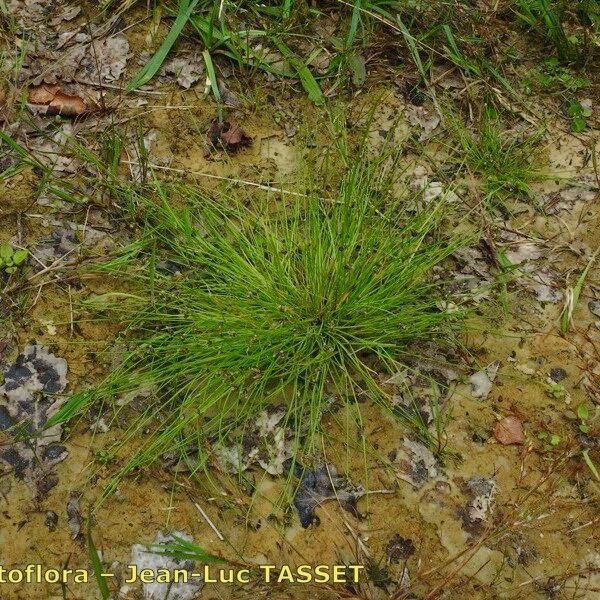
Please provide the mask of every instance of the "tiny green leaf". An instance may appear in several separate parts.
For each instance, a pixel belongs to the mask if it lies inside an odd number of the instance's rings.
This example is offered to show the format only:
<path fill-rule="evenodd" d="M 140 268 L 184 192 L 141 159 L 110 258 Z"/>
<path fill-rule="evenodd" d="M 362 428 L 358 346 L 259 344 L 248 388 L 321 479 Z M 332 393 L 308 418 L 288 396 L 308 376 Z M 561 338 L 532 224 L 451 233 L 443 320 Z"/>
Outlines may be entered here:
<path fill-rule="evenodd" d="M 576 133 L 578 133 L 584 131 L 587 127 L 587 122 L 585 118 L 584 117 L 580 117 L 578 116 L 573 118 L 571 124 L 571 130 Z"/>
<path fill-rule="evenodd" d="M 589 411 L 587 405 L 582 403 L 578 406 L 577 411 L 577 415 L 579 419 L 583 421 L 587 421 L 589 418 Z"/>
<path fill-rule="evenodd" d="M 12 247 L 8 244 L 5 243 L 0 245 L 0 259 L 7 261 L 13 255 L 13 251 Z"/>
<path fill-rule="evenodd" d="M 28 255 L 28 251 L 26 249 L 22 249 L 16 251 L 13 256 L 12 259 L 15 265 L 19 266 L 20 265 L 25 261 Z"/>

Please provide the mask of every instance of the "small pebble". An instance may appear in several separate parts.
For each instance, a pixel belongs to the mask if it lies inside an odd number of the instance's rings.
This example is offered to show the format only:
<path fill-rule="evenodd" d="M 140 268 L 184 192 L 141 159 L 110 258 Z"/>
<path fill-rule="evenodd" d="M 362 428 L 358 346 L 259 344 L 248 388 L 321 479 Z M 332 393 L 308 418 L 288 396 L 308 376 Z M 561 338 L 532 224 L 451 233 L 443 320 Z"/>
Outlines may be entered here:
<path fill-rule="evenodd" d="M 48 529 L 50 532 L 54 532 L 56 529 L 58 521 L 58 515 L 53 511 L 47 511 L 46 513 L 45 524 Z"/>
<path fill-rule="evenodd" d="M 600 316 L 600 300 L 594 300 L 596 301 L 591 301 L 588 303 L 588 307 L 591 312 L 596 316 Z"/>
<path fill-rule="evenodd" d="M 586 434 L 582 433 L 578 435 L 577 436 L 577 440 L 581 446 L 585 447 L 586 448 L 592 448 L 596 446 L 596 443 L 594 439 L 590 436 Z"/>

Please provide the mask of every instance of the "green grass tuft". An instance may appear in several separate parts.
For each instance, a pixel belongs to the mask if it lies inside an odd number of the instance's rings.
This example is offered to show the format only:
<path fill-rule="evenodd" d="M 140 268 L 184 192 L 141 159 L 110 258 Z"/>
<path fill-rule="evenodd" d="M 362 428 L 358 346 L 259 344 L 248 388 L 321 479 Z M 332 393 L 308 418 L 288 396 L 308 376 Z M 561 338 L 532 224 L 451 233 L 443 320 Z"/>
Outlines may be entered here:
<path fill-rule="evenodd" d="M 127 440 L 143 430 L 150 432 L 141 450 L 120 470 L 118 478 L 150 463 L 164 453 L 196 447 L 201 458 L 212 441 L 235 436 L 266 407 L 274 403 L 287 405 L 286 424 L 296 432 L 296 452 L 311 453 L 328 393 L 353 402 L 361 390 L 390 409 L 390 405 L 380 387 L 376 369 L 393 371 L 406 355 L 409 343 L 451 337 L 465 313 L 443 311 L 441 285 L 431 271 L 460 246 L 460 241 L 437 233 L 445 212 L 443 202 L 416 216 L 407 210 L 407 199 L 393 199 L 389 192 L 393 177 L 378 164 L 366 164 L 362 159 L 343 176 L 336 196 L 328 201 L 313 196 L 285 203 L 248 208 L 233 189 L 219 200 L 187 187 L 170 188 L 155 182 L 154 194 L 127 191 L 127 199 L 144 221 L 145 235 L 118 258 L 103 267 L 128 280 L 128 292 L 103 298 L 101 304 L 118 321 L 128 325 L 123 335 L 130 348 L 121 365 L 94 389 L 74 395 L 48 423 L 64 422 L 96 402 L 111 400 L 139 388 L 154 390 L 146 413 L 126 436 Z"/>
<path fill-rule="evenodd" d="M 530 196 L 531 190 L 530 185 L 534 182 L 543 180 L 545 176 L 540 168 L 535 164 L 539 157 L 536 148 L 540 138 L 539 134 L 529 136 L 508 131 L 502 127 L 502 120 L 492 111 L 485 111 L 476 131 L 472 131 L 458 116 L 451 115 L 450 124 L 464 163 L 467 169 L 482 180 L 487 201 L 501 201 L 510 195 Z"/>

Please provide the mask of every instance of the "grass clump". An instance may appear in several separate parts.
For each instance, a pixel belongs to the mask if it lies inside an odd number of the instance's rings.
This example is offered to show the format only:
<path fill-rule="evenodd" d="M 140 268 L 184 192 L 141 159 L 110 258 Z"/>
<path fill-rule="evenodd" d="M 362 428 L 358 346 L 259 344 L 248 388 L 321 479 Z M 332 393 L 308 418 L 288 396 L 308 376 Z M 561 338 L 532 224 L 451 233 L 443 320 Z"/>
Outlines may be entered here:
<path fill-rule="evenodd" d="M 593 46 L 600 31 L 600 7 L 597 0 L 580 0 L 576 2 L 569 0 L 514 0 L 514 9 L 518 18 L 541 37 L 554 47 L 558 59 L 563 63 L 576 63 L 581 65 L 587 62 L 593 63 L 594 57 Z"/>
<path fill-rule="evenodd" d="M 545 176 L 535 165 L 535 160 L 539 157 L 536 148 L 540 138 L 539 134 L 532 135 L 516 134 L 503 128 L 502 121 L 494 110 L 486 110 L 476 131 L 471 130 L 459 116 L 451 116 L 450 123 L 464 163 L 469 172 L 482 180 L 486 200 L 500 203 L 510 195 L 520 195 L 529 196 L 531 192 L 530 186 L 533 182 L 542 180 Z"/>
<path fill-rule="evenodd" d="M 437 231 L 445 213 L 443 204 L 433 205 L 425 214 L 415 215 L 406 210 L 406 199 L 394 199 L 390 192 L 393 177 L 380 166 L 358 161 L 343 177 L 334 198 L 327 200 L 313 196 L 280 203 L 275 211 L 271 202 L 249 208 L 234 190 L 215 200 L 195 188 L 155 184 L 152 196 L 127 189 L 126 197 L 144 219 L 144 236 L 104 267 L 129 281 L 128 292 L 103 299 L 115 318 L 128 326 L 123 335 L 129 349 L 121 364 L 100 386 L 72 397 L 49 424 L 67 420 L 99 400 L 110 401 L 136 389 L 152 389 L 147 411 L 127 437 L 149 431 L 142 448 L 120 471 L 121 475 L 146 465 L 167 451 L 197 449 L 201 457 L 213 441 L 226 438 L 230 441 L 265 408 L 275 403 L 286 406 L 285 424 L 295 432 L 296 451 L 311 453 L 328 394 L 353 402 L 361 390 L 390 408 L 379 382 L 378 372 L 395 369 L 414 341 L 450 338 L 464 315 L 460 310 L 444 311 L 442 287 L 431 271 L 456 249 L 461 241 L 443 236 Z"/>
<path fill-rule="evenodd" d="M 565 29 L 565 3 L 548 0 L 516 0 L 516 9 L 518 17 L 533 29 L 541 33 L 555 48 L 559 59 L 565 62 L 572 62 L 578 58 L 578 50 L 576 44 L 576 39 L 568 35 Z"/>

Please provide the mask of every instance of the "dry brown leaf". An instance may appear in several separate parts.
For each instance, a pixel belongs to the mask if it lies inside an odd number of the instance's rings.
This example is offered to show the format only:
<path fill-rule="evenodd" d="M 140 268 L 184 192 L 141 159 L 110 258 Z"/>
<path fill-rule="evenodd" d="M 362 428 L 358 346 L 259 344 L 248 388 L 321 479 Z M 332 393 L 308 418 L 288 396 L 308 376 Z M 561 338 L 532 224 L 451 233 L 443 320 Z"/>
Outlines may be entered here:
<path fill-rule="evenodd" d="M 231 125 L 227 130 L 222 132 L 221 137 L 222 141 L 229 146 L 247 145 L 252 139 L 245 133 L 243 129 L 235 125 Z"/>
<path fill-rule="evenodd" d="M 516 416 L 506 416 L 495 424 L 493 431 L 493 435 L 499 443 L 504 445 L 521 444 L 524 442 L 524 435 L 521 421 Z"/>
<path fill-rule="evenodd" d="M 56 115 L 73 116 L 81 115 L 89 112 L 89 108 L 83 99 L 79 96 L 66 93 L 57 85 L 50 85 L 44 84 L 39 86 L 33 87 L 29 90 L 28 100 L 30 104 L 38 106 L 43 106 L 47 107 L 46 114 Z"/>
<path fill-rule="evenodd" d="M 240 127 L 229 122 L 224 122 L 220 123 L 214 119 L 207 133 L 208 139 L 212 148 L 222 147 L 230 151 L 234 151 L 244 146 L 249 146 L 252 142 L 252 138 Z"/>
<path fill-rule="evenodd" d="M 116 35 L 103 40 L 95 46 L 95 54 L 93 57 L 93 64 L 98 69 L 103 80 L 110 82 L 119 80 L 124 72 L 126 67 L 127 61 L 131 55 L 129 51 L 130 47 L 127 38 L 123 35 Z"/>

